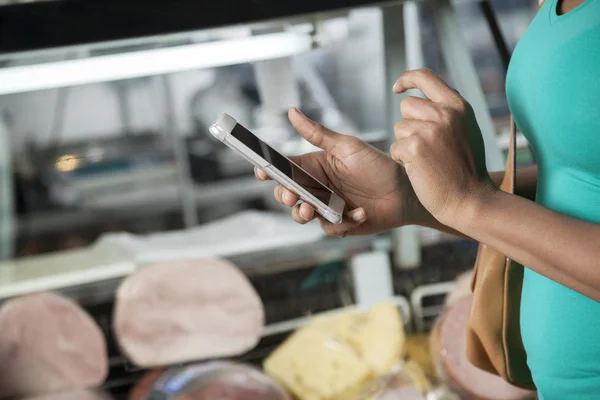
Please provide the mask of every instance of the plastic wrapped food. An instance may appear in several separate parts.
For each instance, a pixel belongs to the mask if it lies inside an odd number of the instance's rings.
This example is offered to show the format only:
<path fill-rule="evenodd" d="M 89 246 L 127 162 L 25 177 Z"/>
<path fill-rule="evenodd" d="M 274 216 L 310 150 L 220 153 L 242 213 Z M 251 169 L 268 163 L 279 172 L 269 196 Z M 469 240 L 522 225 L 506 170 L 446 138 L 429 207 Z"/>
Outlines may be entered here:
<path fill-rule="evenodd" d="M 335 397 L 335 400 L 426 400 L 425 393 L 430 387 L 429 383 L 422 372 L 416 364 L 400 361 L 394 367 L 392 372 L 371 379 L 354 392 Z"/>
<path fill-rule="evenodd" d="M 206 362 L 208 363 L 193 364 L 154 371 L 145 376 L 132 390 L 129 396 L 129 400 L 266 400 L 291 400 L 283 388 L 277 383 L 257 369 L 244 364 L 225 362 Z"/>
<path fill-rule="evenodd" d="M 426 400 L 424 392 L 428 387 L 428 384 L 423 384 L 422 380 L 424 377 L 417 376 L 419 373 L 413 370 L 414 366 L 406 365 L 401 372 L 396 372 L 381 393 L 374 397 L 374 400 Z"/>
<path fill-rule="evenodd" d="M 466 357 L 466 330 L 472 299 L 471 295 L 461 299 L 443 314 L 436 323 L 430 337 L 431 352 L 438 376 L 442 381 L 455 390 L 465 399 L 472 400 L 527 400 L 536 398 L 536 393 L 521 389 L 509 384 L 499 377 L 488 373 L 473 366 Z"/>
<path fill-rule="evenodd" d="M 438 386 L 427 393 L 426 400 L 462 400 L 459 395 L 450 389 L 444 386 Z"/>

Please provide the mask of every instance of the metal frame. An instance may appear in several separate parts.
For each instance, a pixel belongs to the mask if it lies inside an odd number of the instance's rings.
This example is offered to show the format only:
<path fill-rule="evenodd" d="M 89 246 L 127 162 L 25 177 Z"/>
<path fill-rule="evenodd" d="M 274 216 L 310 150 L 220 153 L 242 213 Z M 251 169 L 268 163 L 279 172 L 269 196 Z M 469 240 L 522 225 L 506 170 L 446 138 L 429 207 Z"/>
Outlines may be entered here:
<path fill-rule="evenodd" d="M 503 170 L 505 166 L 505 161 L 498 146 L 496 134 L 492 119 L 476 69 L 457 17 L 451 4 L 450 0 L 432 0 L 433 6 L 434 21 L 437 29 L 438 41 L 448 69 L 457 89 L 470 103 L 475 113 L 484 139 L 486 160 L 486 164 L 489 171 Z"/>
<path fill-rule="evenodd" d="M 278 334 L 291 332 L 308 324 L 313 318 L 313 316 L 308 316 L 271 324 L 266 326 L 263 332 L 263 337 L 270 336 Z M 398 306 L 400 310 L 406 330 L 409 331 L 411 326 L 412 316 L 411 308 L 407 299 L 402 296 L 396 296 L 388 300 L 388 301 Z M 330 317 L 350 312 L 365 310 L 365 307 L 355 306 L 350 306 L 316 314 L 319 316 L 323 316 Z"/>
<path fill-rule="evenodd" d="M 430 317 L 437 317 L 442 314 L 444 307 L 443 305 L 437 306 L 425 306 L 424 303 L 425 299 L 442 295 L 446 295 L 452 291 L 455 286 L 455 282 L 441 282 L 441 283 L 419 286 L 412 291 L 410 298 L 410 303 L 413 313 L 413 319 L 417 332 L 422 332 L 426 330 L 426 325 L 425 318 Z"/>
<path fill-rule="evenodd" d="M 391 128 L 402 117 L 400 113 L 399 104 L 404 95 L 394 95 L 391 89 L 400 74 L 410 68 L 414 68 L 422 59 L 420 52 L 420 47 L 412 43 L 408 46 L 408 40 L 414 40 L 420 33 L 418 21 L 418 15 L 415 11 L 416 5 L 411 3 L 399 4 L 382 7 L 383 18 L 385 64 L 385 86 L 388 90 L 387 110 L 388 116 L 387 126 Z M 415 226 L 408 226 L 393 230 L 392 234 L 394 245 L 394 265 L 403 268 L 417 268 L 421 262 L 421 249 L 419 228 Z M 392 134 L 389 140 L 389 144 L 393 143 L 395 139 Z"/>

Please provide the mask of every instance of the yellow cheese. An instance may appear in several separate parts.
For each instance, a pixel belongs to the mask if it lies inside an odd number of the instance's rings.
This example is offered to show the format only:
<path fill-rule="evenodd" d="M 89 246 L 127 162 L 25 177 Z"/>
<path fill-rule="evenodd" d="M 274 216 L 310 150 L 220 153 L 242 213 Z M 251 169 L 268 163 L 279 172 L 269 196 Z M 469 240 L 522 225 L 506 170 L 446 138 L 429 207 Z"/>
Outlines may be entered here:
<path fill-rule="evenodd" d="M 279 381 L 291 392 L 301 400 L 331 400 L 355 389 L 370 379 L 370 369 L 347 344 L 333 339 L 331 335 L 314 327 L 309 326 L 301 329 L 295 333 L 266 359 L 263 366 L 267 374 Z"/>
<path fill-rule="evenodd" d="M 436 377 L 435 371 L 429 347 L 430 347 L 430 335 L 422 334 L 420 335 L 409 335 L 406 340 L 406 355 L 408 360 L 411 360 L 417 364 L 425 374 L 425 375 L 431 379 Z"/>
<path fill-rule="evenodd" d="M 408 361 L 405 366 L 404 371 L 407 376 L 409 376 L 414 386 L 418 388 L 423 394 L 431 390 L 431 384 L 428 378 L 419 365 L 419 364 L 414 361 Z"/>
<path fill-rule="evenodd" d="M 403 322 L 397 306 L 387 303 L 381 303 L 364 312 L 348 313 L 332 317 L 315 318 L 311 325 L 319 329 L 330 333 L 336 338 L 350 345 L 358 355 L 369 367 L 375 375 L 385 374 L 391 370 L 394 364 L 404 356 L 405 336 Z"/>

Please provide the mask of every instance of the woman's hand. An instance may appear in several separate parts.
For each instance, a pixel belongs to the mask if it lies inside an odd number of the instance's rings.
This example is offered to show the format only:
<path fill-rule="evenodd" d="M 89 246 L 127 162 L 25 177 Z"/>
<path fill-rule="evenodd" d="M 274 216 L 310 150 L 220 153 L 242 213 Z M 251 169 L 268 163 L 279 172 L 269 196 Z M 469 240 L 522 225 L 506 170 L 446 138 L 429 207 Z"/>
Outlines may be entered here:
<path fill-rule="evenodd" d="M 307 141 L 323 150 L 290 158 L 316 178 L 345 199 L 347 212 L 341 225 L 336 225 L 319 218 L 322 227 L 327 234 L 337 236 L 374 234 L 410 223 L 424 210 L 417 202 L 405 172 L 391 157 L 355 137 L 334 132 L 310 120 L 295 108 L 289 111 L 289 118 L 294 127 Z M 308 203 L 297 204 L 300 198 L 280 185 L 276 185 L 274 193 L 275 199 L 280 203 L 293 207 L 292 214 L 296 221 L 303 224 L 312 220 L 318 215 Z M 257 178 L 263 180 L 270 179 L 262 170 L 255 169 Z"/>
<path fill-rule="evenodd" d="M 392 158 L 403 165 L 418 198 L 424 207 L 441 223 L 450 227 L 455 227 L 455 222 L 471 210 L 488 194 L 496 190 L 489 177 L 485 164 L 485 157 L 483 139 L 472 109 L 466 100 L 428 69 L 405 72 L 397 81 L 393 92 L 400 93 L 410 89 L 420 89 L 429 100 L 416 97 L 406 97 L 401 103 L 401 112 L 404 118 L 395 125 L 394 130 L 397 140 L 390 148 Z"/>

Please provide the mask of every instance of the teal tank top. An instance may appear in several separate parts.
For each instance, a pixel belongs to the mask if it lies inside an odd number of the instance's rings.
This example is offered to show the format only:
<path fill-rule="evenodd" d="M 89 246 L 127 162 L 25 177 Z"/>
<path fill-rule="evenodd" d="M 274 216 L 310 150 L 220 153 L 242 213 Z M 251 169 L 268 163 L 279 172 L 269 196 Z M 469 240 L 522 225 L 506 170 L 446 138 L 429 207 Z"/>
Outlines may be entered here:
<path fill-rule="evenodd" d="M 587 0 L 572 11 L 562 15 L 557 14 L 557 0 L 546 0 L 514 51 L 507 78 L 507 95 L 510 108 L 517 124 L 532 146 L 538 165 L 537 203 L 565 215 L 600 224 L 600 0 Z M 521 313 L 521 329 L 528 362 L 541 400 L 585 400 L 600 399 L 600 304 L 526 268 L 522 294 Z"/>

